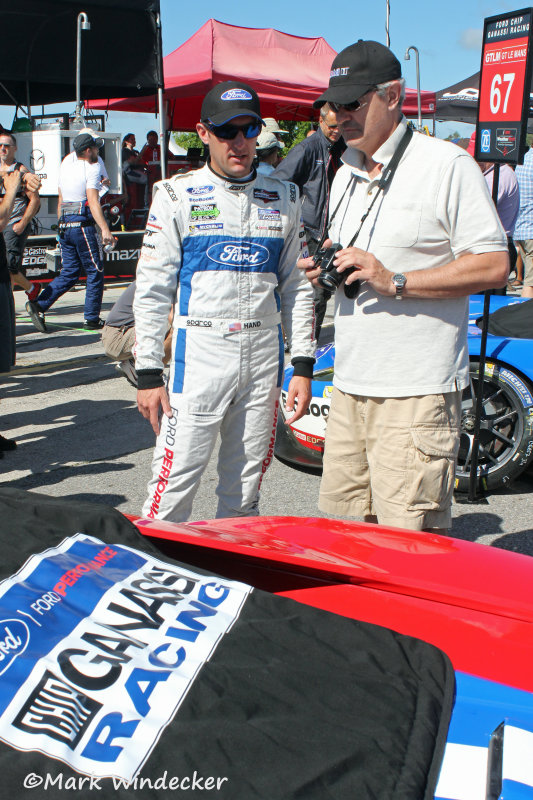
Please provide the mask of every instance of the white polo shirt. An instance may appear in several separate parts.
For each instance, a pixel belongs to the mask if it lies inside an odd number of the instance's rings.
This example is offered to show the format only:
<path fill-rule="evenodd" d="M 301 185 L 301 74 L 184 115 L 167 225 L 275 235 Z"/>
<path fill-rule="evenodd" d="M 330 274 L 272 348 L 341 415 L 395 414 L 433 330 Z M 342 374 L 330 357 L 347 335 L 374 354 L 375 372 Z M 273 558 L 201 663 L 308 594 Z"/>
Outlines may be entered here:
<path fill-rule="evenodd" d="M 91 164 L 86 160 L 78 158 L 76 152 L 71 152 L 62 161 L 59 174 L 59 188 L 64 202 L 77 202 L 86 200 L 87 190 L 93 188 L 100 192 L 102 188 L 102 178 L 108 178 L 104 163 L 99 156 L 97 163 Z"/>
<path fill-rule="evenodd" d="M 354 245 L 370 252 L 389 270 L 407 274 L 413 270 L 440 267 L 463 255 L 507 250 L 507 241 L 481 171 L 472 157 L 454 144 L 414 133 L 389 187 L 377 200 Z M 468 354 L 467 347 L 468 297 L 433 299 L 405 297 L 401 300 L 379 294 L 364 281 L 355 300 L 346 298 L 342 284 L 335 294 L 335 341 L 336 347 L 334 385 L 345 392 L 370 397 L 399 397 L 441 393 L 464 388 L 468 382 Z M 330 227 L 330 237 L 347 247 L 377 189 L 378 179 L 370 181 L 363 167 L 363 153 L 348 147 L 342 158 L 344 164 L 337 172 L 332 186 L 330 213 L 334 211 L 354 175 L 355 179 L 349 188 Z M 405 118 L 373 157 L 376 162 L 387 165 L 407 128 Z"/>

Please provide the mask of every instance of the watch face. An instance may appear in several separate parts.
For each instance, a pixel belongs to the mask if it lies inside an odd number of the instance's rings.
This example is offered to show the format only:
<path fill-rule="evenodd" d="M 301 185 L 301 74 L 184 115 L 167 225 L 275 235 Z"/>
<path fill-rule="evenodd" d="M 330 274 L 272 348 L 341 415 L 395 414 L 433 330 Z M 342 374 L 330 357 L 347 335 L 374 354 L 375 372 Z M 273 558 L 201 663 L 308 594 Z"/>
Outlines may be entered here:
<path fill-rule="evenodd" d="M 392 280 L 392 281 L 398 288 L 402 288 L 405 284 L 406 283 L 406 279 L 405 275 L 404 275 L 400 273 L 393 275 Z"/>

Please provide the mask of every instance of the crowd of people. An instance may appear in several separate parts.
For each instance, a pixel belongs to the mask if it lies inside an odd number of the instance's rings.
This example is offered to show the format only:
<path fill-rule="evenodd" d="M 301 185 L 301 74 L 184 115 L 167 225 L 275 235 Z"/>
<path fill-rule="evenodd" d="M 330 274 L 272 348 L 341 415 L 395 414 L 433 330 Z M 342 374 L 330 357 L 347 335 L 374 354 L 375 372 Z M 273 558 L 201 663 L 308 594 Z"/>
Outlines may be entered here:
<path fill-rule="evenodd" d="M 333 61 L 328 89 L 314 102 L 320 116 L 317 128 L 282 157 L 286 133 L 273 118 L 262 118 L 258 94 L 244 82 L 225 81 L 206 94 L 196 129 L 208 158 L 201 168 L 154 183 L 151 198 L 148 171 L 161 160 L 160 146 L 153 130 L 139 153 L 133 133 L 124 136 L 122 159 L 126 184 L 137 188 L 139 202 L 151 203 L 135 279 L 112 311 L 103 330 L 103 346 L 138 390 L 137 406 L 157 435 L 144 516 L 181 522 L 188 519 L 199 482 L 220 434 L 217 517 L 257 514 L 261 482 L 273 455 L 286 339 L 294 371 L 285 403 L 292 424 L 309 408 L 315 347 L 327 304 L 334 290 L 336 355 L 333 393 L 327 428 L 319 506 L 324 512 L 417 530 L 448 532 L 459 438 L 461 391 L 468 385 L 467 315 L 469 294 L 506 287 L 515 241 L 524 265 L 524 295 L 533 296 L 533 179 L 533 151 L 528 152 L 523 166 L 501 172 L 497 210 L 488 190 L 493 165 L 476 163 L 469 153 L 453 144 L 413 131 L 402 114 L 405 87 L 400 62 L 384 44 L 361 40 L 341 51 Z M 62 164 L 60 182 L 62 272 L 51 284 L 28 299 L 27 308 L 37 328 L 47 330 L 43 314 L 85 269 L 88 280 L 84 322 L 90 331 L 104 326 L 100 316 L 103 281 L 102 260 L 94 251 L 95 241 L 112 242 L 97 198 L 104 175 L 98 156 L 100 140 L 87 131 L 74 140 L 74 151 Z M 22 179 L 28 207 L 35 208 L 28 176 L 5 174 L 3 205 L 12 212 Z M 339 288 L 324 288 L 315 254 L 332 247 Z M 21 234 L 32 216 L 19 214 Z"/>

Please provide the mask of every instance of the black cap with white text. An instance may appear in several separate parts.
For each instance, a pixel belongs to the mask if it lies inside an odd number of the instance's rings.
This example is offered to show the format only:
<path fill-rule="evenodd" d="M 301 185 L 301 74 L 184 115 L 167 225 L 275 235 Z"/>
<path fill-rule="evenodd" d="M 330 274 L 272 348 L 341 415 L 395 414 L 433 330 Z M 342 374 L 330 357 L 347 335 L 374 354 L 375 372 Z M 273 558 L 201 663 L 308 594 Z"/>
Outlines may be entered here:
<path fill-rule="evenodd" d="M 340 104 L 347 104 L 359 99 L 363 95 L 378 84 L 401 78 L 401 65 L 390 49 L 378 42 L 360 40 L 354 44 L 347 47 L 338 54 L 332 64 L 328 89 L 313 103 L 314 107 L 319 108 L 325 103 L 329 101 Z"/>

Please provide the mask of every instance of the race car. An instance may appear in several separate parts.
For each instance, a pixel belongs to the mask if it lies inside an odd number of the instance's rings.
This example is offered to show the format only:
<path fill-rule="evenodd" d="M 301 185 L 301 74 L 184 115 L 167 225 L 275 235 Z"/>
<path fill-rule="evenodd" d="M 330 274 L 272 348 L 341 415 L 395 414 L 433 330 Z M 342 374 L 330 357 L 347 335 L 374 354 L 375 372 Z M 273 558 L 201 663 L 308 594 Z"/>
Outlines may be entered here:
<path fill-rule="evenodd" d="M 176 524 L 123 516 L 108 507 L 0 488 L 0 536 L 3 558 L 0 570 L 0 761 L 6 792 L 17 798 L 58 797 L 65 788 L 87 797 L 93 788 L 104 800 L 127 800 L 137 792 L 154 800 L 169 800 L 185 790 L 229 800 L 323 800 L 327 797 L 350 800 L 522 800 L 533 797 L 533 671 L 533 606 L 529 598 L 533 560 L 520 554 L 440 536 L 366 524 L 314 518 L 255 517 Z"/>
<path fill-rule="evenodd" d="M 483 385 L 483 397 L 479 444 L 478 472 L 483 488 L 491 490 L 507 485 L 525 470 L 533 459 L 533 339 L 488 334 Z M 331 397 L 335 354 L 334 343 L 318 349 L 312 384 L 312 400 L 306 415 L 293 425 L 285 425 L 284 402 L 280 404 L 275 447 L 275 456 L 292 467 L 313 471 L 321 471 L 325 432 Z M 475 408 L 479 384 L 479 362 L 481 331 L 477 322 L 483 314 L 483 296 L 475 295 L 470 297 L 468 337 L 470 360 L 470 384 L 463 394 L 460 447 L 454 488 L 460 492 L 468 492 L 474 430 Z M 524 301 L 516 297 L 490 296 L 490 314 Z M 284 401 L 293 370 L 291 365 L 285 369 L 282 397 Z"/>

